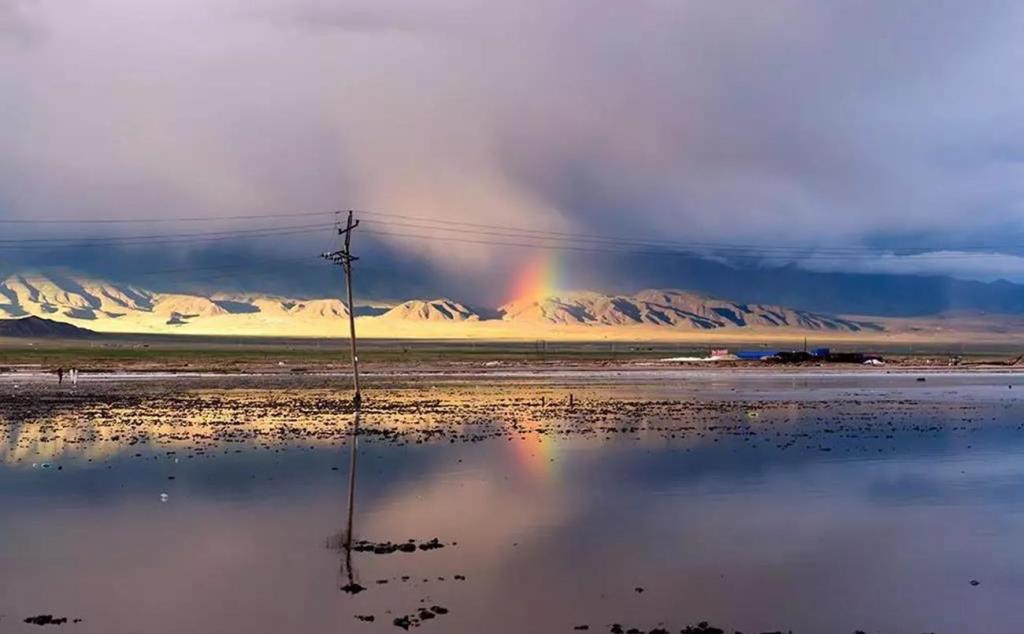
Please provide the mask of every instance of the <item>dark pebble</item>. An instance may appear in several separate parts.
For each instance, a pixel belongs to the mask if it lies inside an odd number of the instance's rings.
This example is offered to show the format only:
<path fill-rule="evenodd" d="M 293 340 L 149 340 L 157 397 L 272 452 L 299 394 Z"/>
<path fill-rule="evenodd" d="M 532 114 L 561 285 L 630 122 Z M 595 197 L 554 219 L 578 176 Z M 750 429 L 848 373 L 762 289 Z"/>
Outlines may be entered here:
<path fill-rule="evenodd" d="M 50 614 L 46 614 L 25 618 L 24 622 L 28 624 L 33 624 L 41 626 L 48 625 L 62 625 L 69 620 L 65 617 L 55 617 Z"/>

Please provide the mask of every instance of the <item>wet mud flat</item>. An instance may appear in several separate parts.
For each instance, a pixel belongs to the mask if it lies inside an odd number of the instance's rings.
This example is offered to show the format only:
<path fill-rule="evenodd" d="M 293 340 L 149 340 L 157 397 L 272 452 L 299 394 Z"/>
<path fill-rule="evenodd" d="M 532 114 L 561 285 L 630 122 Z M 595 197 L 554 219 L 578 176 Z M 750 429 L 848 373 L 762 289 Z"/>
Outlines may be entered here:
<path fill-rule="evenodd" d="M 1017 542 L 1024 525 L 1024 406 L 1016 374 L 872 376 L 707 373 L 680 375 L 568 373 L 370 375 L 357 430 L 346 384 L 334 376 L 192 376 L 79 383 L 75 388 L 43 380 L 0 381 L 0 497 L 4 518 L 0 554 L 0 629 L 95 631 L 416 631 L 459 632 L 583 631 L 696 632 L 1010 632 L 1024 628 L 1016 600 L 1024 586 L 1024 548 Z"/>
<path fill-rule="evenodd" d="M 617 436 L 635 440 L 740 440 L 749 446 L 784 450 L 794 446 L 829 451 L 834 444 L 850 452 L 859 449 L 895 450 L 896 446 L 895 434 L 909 436 L 951 431 L 969 435 L 1000 419 L 991 409 L 1016 405 L 1021 394 L 1011 392 L 1016 383 L 1024 390 L 1024 374 L 944 374 L 924 383 L 928 375 L 791 375 L 769 372 L 730 376 L 726 373 L 695 373 L 663 380 L 658 374 L 575 372 L 564 373 L 455 375 L 424 374 L 379 376 L 368 379 L 358 435 L 366 443 L 478 442 L 493 438 L 512 440 L 525 434 L 555 438 L 586 437 L 609 440 Z M 349 387 L 336 376 L 245 375 L 207 376 L 180 375 L 142 380 L 84 382 L 74 387 L 35 376 L 34 380 L 0 382 L 0 421 L 7 425 L 7 454 L 34 446 L 110 443 L 114 449 L 138 445 L 167 446 L 202 452 L 224 445 L 245 445 L 252 450 L 280 449 L 305 442 L 341 446 L 348 440 L 353 409 Z"/>

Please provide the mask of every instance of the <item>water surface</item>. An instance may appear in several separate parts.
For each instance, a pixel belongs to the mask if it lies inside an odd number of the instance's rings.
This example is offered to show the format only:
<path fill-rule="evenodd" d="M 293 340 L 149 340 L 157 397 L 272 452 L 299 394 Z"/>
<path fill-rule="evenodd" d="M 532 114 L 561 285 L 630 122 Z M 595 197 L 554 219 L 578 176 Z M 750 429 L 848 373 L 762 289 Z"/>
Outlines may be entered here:
<path fill-rule="evenodd" d="M 371 381 L 362 436 L 358 437 L 352 537 L 373 542 L 439 539 L 444 548 L 387 554 L 345 552 L 352 447 L 349 412 L 323 405 L 325 384 L 295 378 L 261 389 L 243 380 L 201 378 L 129 388 L 113 380 L 72 391 L 38 383 L 1 383 L 0 505 L 0 631 L 39 631 L 21 620 L 41 613 L 83 619 L 60 627 L 72 632 L 397 632 L 394 619 L 439 607 L 418 632 L 571 632 L 580 625 L 605 633 L 613 625 L 674 631 L 702 620 L 743 632 L 1024 632 L 1024 478 L 1021 383 L 1016 375 L 930 375 L 925 383 L 912 376 L 692 374 L 671 379 L 607 373 L 599 377 L 408 378 L 401 385 Z M 366 589 L 354 595 L 341 590 L 351 579 Z M 131 401 L 107 401 L 124 389 Z"/>

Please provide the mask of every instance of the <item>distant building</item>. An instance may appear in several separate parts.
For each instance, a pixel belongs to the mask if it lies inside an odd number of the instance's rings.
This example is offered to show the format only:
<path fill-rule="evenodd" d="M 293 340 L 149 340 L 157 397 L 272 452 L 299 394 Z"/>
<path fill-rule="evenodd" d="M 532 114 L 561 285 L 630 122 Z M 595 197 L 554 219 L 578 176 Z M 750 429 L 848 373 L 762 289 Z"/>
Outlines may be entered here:
<path fill-rule="evenodd" d="M 771 357 L 778 355 L 778 351 L 772 350 L 743 350 L 736 353 L 737 358 L 741 360 L 762 360 Z"/>

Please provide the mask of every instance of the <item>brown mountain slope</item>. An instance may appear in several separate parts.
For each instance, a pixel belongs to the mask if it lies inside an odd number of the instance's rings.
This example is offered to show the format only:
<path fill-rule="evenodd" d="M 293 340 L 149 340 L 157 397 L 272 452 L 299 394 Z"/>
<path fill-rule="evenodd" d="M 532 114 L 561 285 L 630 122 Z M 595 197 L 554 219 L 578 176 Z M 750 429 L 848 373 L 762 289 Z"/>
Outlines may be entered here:
<path fill-rule="evenodd" d="M 589 292 L 566 293 L 541 299 L 509 303 L 499 309 L 504 320 L 511 321 L 543 322 L 553 324 L 619 326 L 642 325 L 702 330 L 755 328 L 846 331 L 881 330 L 881 326 L 869 321 L 856 321 L 835 316 L 778 306 L 755 304 L 743 304 L 676 290 L 646 290 L 633 295 L 611 295 Z"/>

